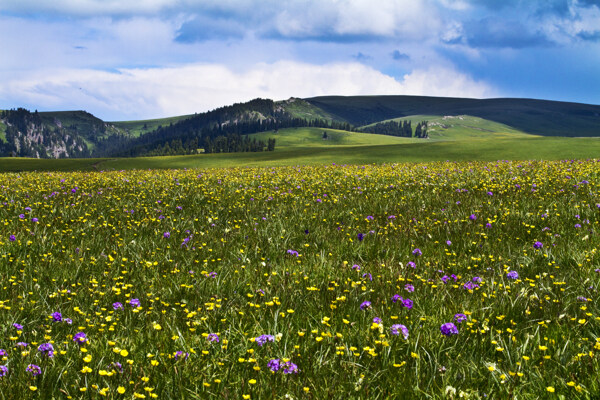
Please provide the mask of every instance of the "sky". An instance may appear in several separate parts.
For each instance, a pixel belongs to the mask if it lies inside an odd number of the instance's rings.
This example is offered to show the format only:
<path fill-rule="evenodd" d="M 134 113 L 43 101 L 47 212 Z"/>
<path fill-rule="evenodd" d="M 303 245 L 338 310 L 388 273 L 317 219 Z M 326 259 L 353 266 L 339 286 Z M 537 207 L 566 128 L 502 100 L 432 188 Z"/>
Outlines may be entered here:
<path fill-rule="evenodd" d="M 417 95 L 482 98 L 503 97 L 534 98 L 600 104 L 600 0 L 188 0 L 0 0 L 0 110 L 21 107 L 40 111 L 85 110 L 107 121 L 157 118 L 208 111 L 218 107 L 259 97 L 278 100 L 326 95 Z"/>

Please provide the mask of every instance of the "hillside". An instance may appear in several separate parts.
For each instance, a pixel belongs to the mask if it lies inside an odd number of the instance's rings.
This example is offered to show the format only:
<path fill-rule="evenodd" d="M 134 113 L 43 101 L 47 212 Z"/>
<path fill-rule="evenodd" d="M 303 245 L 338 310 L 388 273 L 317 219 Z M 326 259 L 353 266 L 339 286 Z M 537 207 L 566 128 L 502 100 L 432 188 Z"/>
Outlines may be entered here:
<path fill-rule="evenodd" d="M 304 99 L 309 103 L 342 120 L 357 126 L 368 125 L 379 121 L 415 115 L 450 116 L 464 115 L 473 116 L 503 124 L 526 133 L 545 136 L 589 137 L 600 136 L 600 106 L 587 104 L 529 99 L 499 98 L 495 99 L 474 99 L 416 96 L 324 96 Z"/>

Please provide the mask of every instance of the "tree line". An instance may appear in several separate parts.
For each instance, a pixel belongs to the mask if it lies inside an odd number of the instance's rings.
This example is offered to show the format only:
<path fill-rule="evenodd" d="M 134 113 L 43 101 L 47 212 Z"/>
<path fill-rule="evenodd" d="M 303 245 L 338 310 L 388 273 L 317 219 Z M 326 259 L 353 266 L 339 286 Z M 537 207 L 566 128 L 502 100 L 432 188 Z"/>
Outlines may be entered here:
<path fill-rule="evenodd" d="M 406 120 L 402 121 L 392 121 L 382 122 L 358 129 L 363 132 L 393 136 L 402 137 L 428 138 L 427 127 L 428 129 L 428 122 L 426 121 L 419 122 L 416 127 L 413 135 L 413 131 L 410 120 Z"/>

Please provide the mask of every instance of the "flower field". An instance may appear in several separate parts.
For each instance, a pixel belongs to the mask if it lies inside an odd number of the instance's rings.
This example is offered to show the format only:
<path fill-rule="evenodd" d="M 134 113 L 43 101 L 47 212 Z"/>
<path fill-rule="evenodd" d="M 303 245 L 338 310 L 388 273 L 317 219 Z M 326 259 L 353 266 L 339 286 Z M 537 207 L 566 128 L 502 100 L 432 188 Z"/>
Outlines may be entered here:
<path fill-rule="evenodd" d="M 599 160 L 547 162 L 447 162 L 407 164 L 93 172 L 0 174 L 0 398 L 228 399 L 543 398 L 598 398 L 600 394 L 600 319 Z"/>

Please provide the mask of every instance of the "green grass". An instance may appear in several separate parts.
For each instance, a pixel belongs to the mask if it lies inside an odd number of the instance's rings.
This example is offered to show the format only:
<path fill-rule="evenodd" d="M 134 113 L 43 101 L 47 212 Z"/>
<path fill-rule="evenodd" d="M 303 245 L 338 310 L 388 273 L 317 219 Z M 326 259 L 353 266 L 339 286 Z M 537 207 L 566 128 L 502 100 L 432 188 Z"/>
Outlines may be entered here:
<path fill-rule="evenodd" d="M 591 161 L 469 162 L 398 163 L 382 165 L 331 165 L 255 168 L 239 168 L 0 174 L 0 399 L 245 399 L 478 399 L 598 399 L 600 395 L 600 304 L 598 300 L 600 253 L 600 162 Z M 454 324 L 454 335 L 442 335 L 445 324 Z M 286 374 L 285 362 L 298 368 Z M 313 147 L 307 151 L 345 150 Z M 52 346 L 53 355 L 42 352 Z"/>
<path fill-rule="evenodd" d="M 189 118 L 194 115 L 182 115 L 180 116 L 171 117 L 165 118 L 144 120 L 134 121 L 123 121 L 109 122 L 109 124 L 113 125 L 118 128 L 128 131 L 130 135 L 134 137 L 138 137 L 143 134 L 151 132 L 155 130 L 160 126 L 165 127 L 178 122 Z"/>
<path fill-rule="evenodd" d="M 0 141 L 3 141 L 1 142 L 6 143 L 6 135 L 5 137 L 6 126 L 4 123 L 0 122 Z"/>
<path fill-rule="evenodd" d="M 119 170 L 157 168 L 216 168 L 250 166 L 274 166 L 340 164 L 362 164 L 408 162 L 481 160 L 485 161 L 502 160 L 548 160 L 596 158 L 600 152 L 600 139 L 590 138 L 531 137 L 521 139 L 489 139 L 454 141 L 433 141 L 414 139 L 410 143 L 400 144 L 351 146 L 332 146 L 328 145 L 299 147 L 294 146 L 277 148 L 275 152 L 206 154 L 183 156 L 151 157 L 104 159 L 45 160 L 38 159 L 0 158 L 0 171 L 103 170 Z"/>
<path fill-rule="evenodd" d="M 265 141 L 269 138 L 276 138 L 276 148 L 282 149 L 286 149 L 290 147 L 324 147 L 349 146 L 378 145 L 389 145 L 414 142 L 416 139 L 399 138 L 390 136 L 369 134 L 360 132 L 352 132 L 322 128 L 292 128 L 282 129 L 275 133 L 272 131 L 254 134 L 250 136 Z M 327 139 L 323 139 L 323 132 L 327 132 Z"/>

